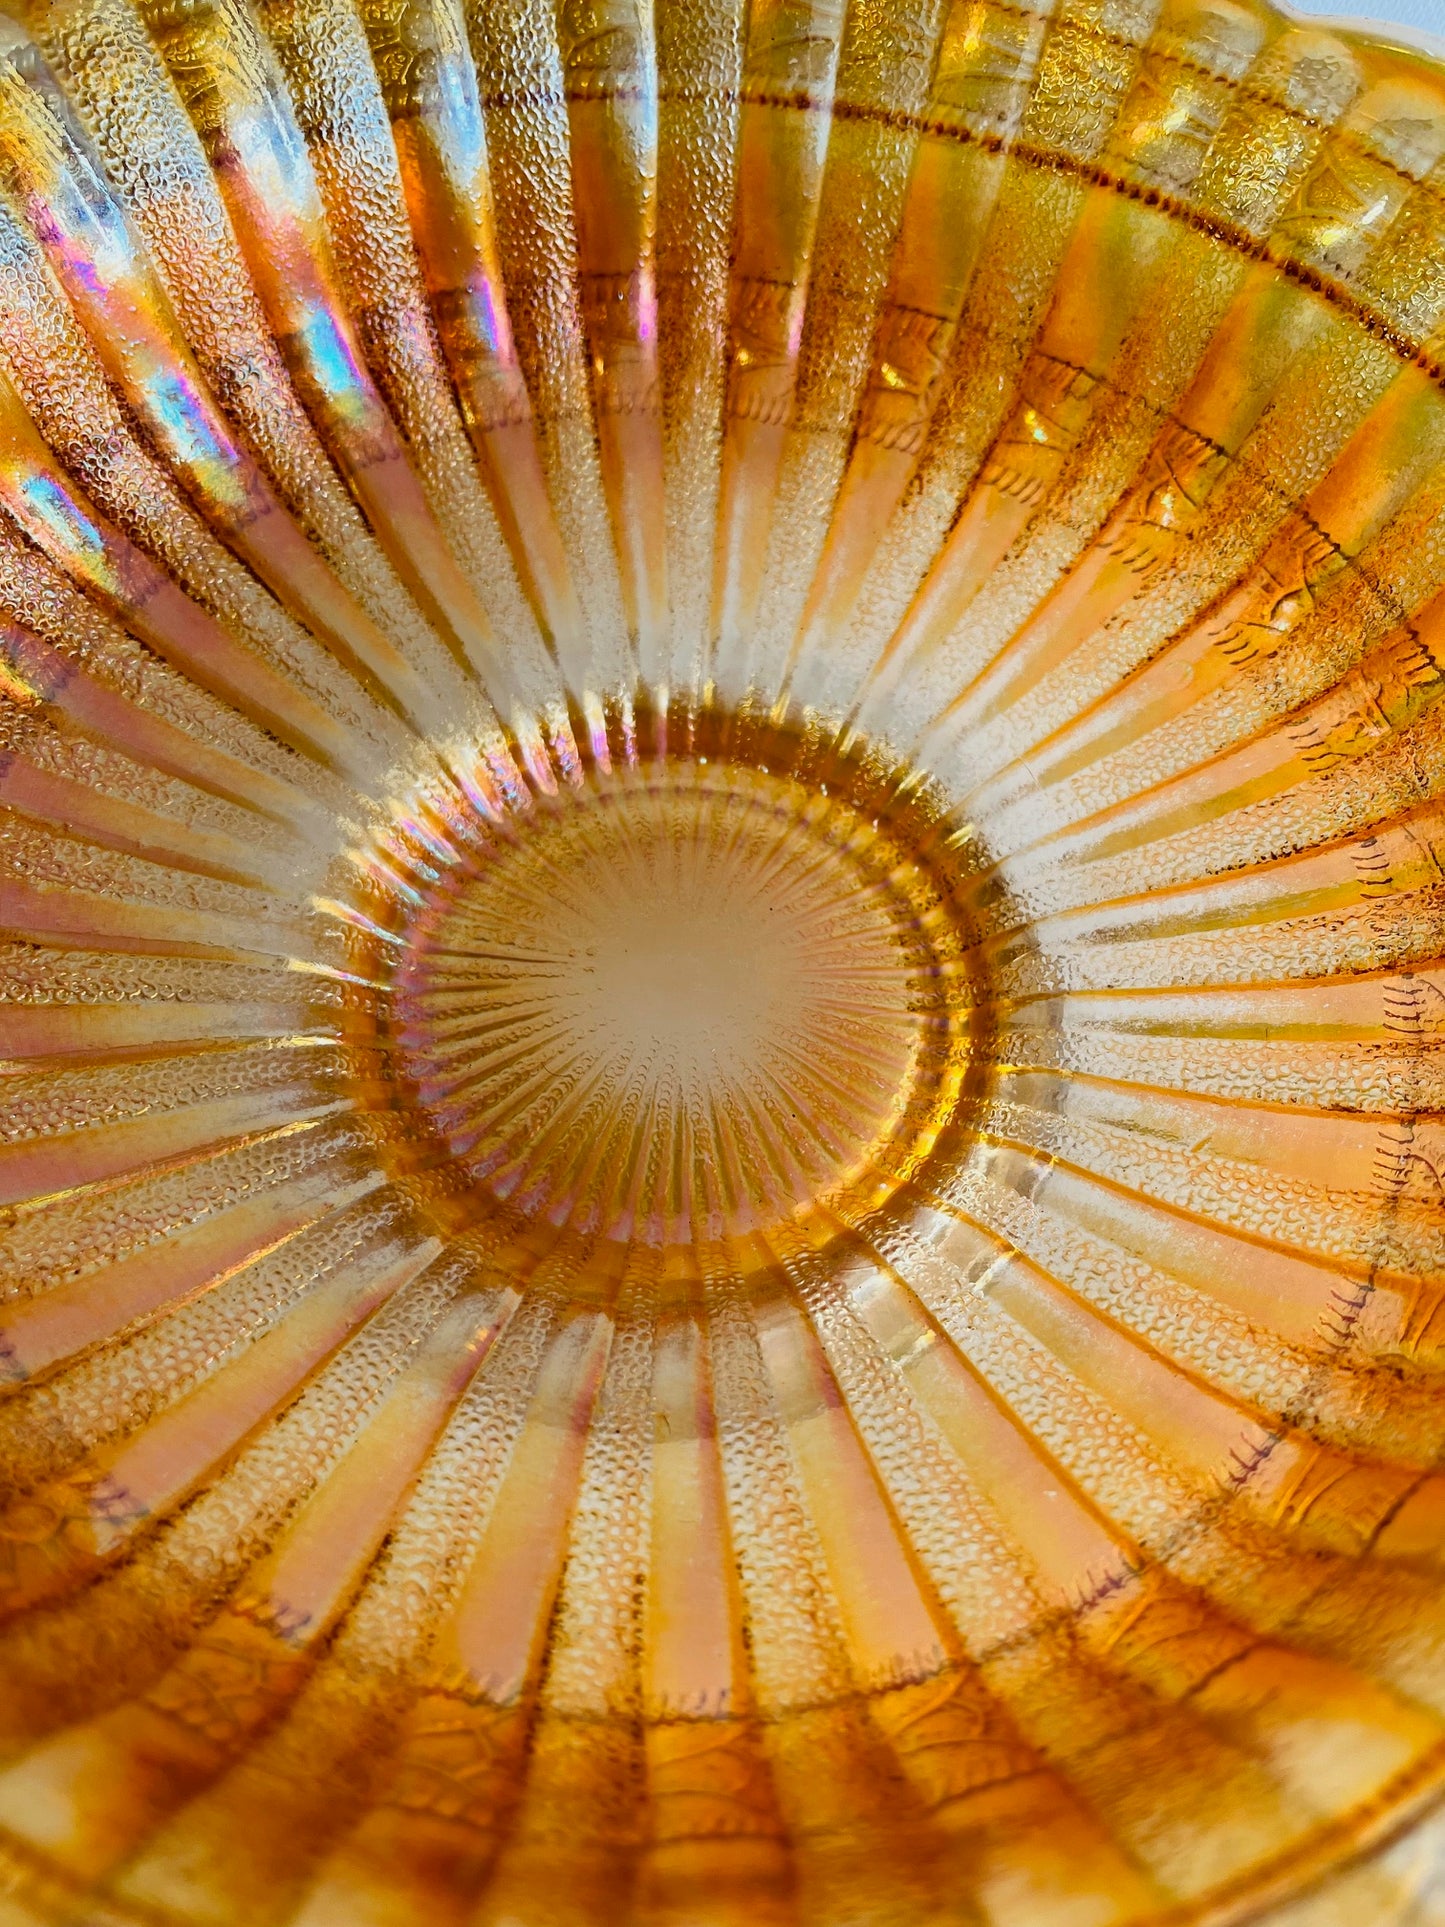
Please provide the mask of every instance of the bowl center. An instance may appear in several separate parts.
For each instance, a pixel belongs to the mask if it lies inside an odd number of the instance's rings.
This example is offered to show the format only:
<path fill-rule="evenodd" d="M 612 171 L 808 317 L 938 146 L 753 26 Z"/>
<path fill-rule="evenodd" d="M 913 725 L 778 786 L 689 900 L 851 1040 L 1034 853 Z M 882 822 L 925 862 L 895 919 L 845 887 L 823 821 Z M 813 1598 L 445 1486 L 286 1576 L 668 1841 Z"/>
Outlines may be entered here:
<path fill-rule="evenodd" d="M 470 823 L 456 843 L 464 851 L 410 922 L 392 982 L 389 1026 L 396 1070 L 452 1159 L 467 1172 L 478 1202 L 607 1239 L 653 1247 L 759 1235 L 805 1208 L 841 1209 L 849 1193 L 891 1190 L 934 1139 L 956 1100 L 968 1051 L 968 973 L 953 891 L 923 817 L 899 811 L 894 785 L 869 780 L 858 763 L 802 772 L 755 758 L 693 755 L 589 772 L 557 795 L 530 793 L 497 824 Z"/>

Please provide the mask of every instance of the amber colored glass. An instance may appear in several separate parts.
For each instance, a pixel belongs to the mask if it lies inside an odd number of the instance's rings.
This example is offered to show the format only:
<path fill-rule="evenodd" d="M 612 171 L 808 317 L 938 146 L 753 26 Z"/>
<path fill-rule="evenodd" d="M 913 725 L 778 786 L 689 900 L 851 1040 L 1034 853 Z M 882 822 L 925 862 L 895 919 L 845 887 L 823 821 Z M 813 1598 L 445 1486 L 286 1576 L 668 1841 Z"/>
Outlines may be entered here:
<path fill-rule="evenodd" d="M 0 1927 L 1443 1927 L 1445 1911 L 1445 988 L 1445 51 L 1299 21 L 1254 0 L 9 0 L 0 63 Z"/>

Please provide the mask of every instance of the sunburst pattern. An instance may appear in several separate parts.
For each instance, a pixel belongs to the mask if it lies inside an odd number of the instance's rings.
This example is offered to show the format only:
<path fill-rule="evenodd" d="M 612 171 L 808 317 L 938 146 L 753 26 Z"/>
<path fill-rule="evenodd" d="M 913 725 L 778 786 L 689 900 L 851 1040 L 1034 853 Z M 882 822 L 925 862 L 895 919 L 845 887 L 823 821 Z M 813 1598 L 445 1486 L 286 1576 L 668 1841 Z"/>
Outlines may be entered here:
<path fill-rule="evenodd" d="M 1445 68 L 1428 53 L 1295 23 L 1249 0 L 215 0 L 20 0 L 0 26 L 0 1566 L 0 1927 L 1186 1927 L 1425 1927 L 1445 1919 L 1445 1597 Z"/>
<path fill-rule="evenodd" d="M 490 820 L 456 817 L 439 879 L 433 857 L 407 876 L 418 912 L 377 942 L 376 974 L 395 973 L 378 1013 L 418 1099 L 485 1199 L 624 1248 L 685 1246 L 742 1240 L 840 1192 L 895 1184 L 956 1112 L 971 1042 L 967 935 L 950 925 L 951 879 L 857 806 L 888 809 L 895 795 L 850 796 L 862 773 L 833 760 L 812 786 L 798 777 L 798 745 L 774 732 L 763 765 L 692 755 L 615 772 L 610 767 Z M 396 883 L 390 866 L 375 881 L 383 897 Z"/>

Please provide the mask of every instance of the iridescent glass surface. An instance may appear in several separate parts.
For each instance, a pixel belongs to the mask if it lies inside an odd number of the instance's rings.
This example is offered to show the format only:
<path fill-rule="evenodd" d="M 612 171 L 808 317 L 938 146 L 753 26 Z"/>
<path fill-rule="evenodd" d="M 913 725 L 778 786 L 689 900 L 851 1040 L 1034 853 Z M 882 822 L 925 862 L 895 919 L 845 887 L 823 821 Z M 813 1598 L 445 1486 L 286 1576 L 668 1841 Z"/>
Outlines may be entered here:
<path fill-rule="evenodd" d="M 1186 1927 L 1428 1927 L 1445 1913 L 1445 1166 L 1445 66 L 1424 51 L 1290 20 L 1248 0 L 105 0 L 12 0 L 0 56 L 0 1927 Z"/>

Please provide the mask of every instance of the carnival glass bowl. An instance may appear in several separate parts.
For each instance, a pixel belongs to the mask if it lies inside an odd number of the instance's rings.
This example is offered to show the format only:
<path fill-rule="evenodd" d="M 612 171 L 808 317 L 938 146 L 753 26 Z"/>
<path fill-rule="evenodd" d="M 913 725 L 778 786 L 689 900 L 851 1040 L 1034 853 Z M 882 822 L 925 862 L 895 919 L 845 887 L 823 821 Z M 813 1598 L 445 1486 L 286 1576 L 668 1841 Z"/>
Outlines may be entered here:
<path fill-rule="evenodd" d="M 1445 1207 L 1445 63 L 1427 50 L 1287 18 L 1260 0 L 99 0 L 14 0 L 0 47 L 0 1927 L 1185 1927 L 1385 1927 L 1445 1918 Z"/>

